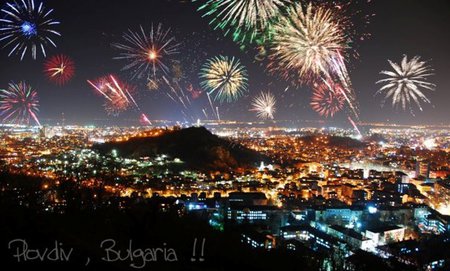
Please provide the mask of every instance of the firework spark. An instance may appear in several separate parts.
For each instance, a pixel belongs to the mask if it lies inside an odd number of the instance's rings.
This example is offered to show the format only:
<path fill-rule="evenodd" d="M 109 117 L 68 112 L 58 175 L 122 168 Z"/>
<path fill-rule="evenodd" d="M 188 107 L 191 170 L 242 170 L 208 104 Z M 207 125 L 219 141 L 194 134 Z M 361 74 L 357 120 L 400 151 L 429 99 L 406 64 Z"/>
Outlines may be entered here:
<path fill-rule="evenodd" d="M 261 92 L 259 96 L 258 96 L 253 99 L 251 111 L 255 111 L 257 115 L 258 118 L 263 119 L 273 119 L 276 108 L 275 109 L 276 100 L 273 94 L 269 92 Z"/>
<path fill-rule="evenodd" d="M 49 44 L 56 48 L 56 43 L 52 40 L 56 36 L 62 35 L 53 28 L 61 23 L 51 18 L 53 10 L 45 8 L 42 2 L 35 3 L 35 0 L 22 0 L 6 3 L 5 8 L 1 9 L 2 18 L 0 18 L 0 42 L 4 43 L 2 48 L 11 48 L 9 52 L 8 56 L 19 54 L 21 61 L 29 51 L 33 59 L 37 59 L 39 49 L 45 58 L 46 56 L 46 48 Z"/>
<path fill-rule="evenodd" d="M 331 1 L 327 0 L 317 0 L 313 1 L 315 5 L 319 5 L 332 11 L 335 21 L 339 22 L 339 26 L 344 30 L 348 38 L 348 42 L 355 46 L 358 46 L 357 41 L 363 41 L 371 38 L 371 34 L 368 30 L 368 27 L 375 16 L 375 14 L 365 12 L 368 10 L 372 10 L 372 8 L 367 8 L 372 4 L 373 0 L 335 0 Z M 358 57 L 357 51 L 353 51 L 353 56 Z"/>
<path fill-rule="evenodd" d="M 335 62 L 347 47 L 346 43 L 347 38 L 345 33 L 331 10 L 310 4 L 305 9 L 301 4 L 297 4 L 289 10 L 287 16 L 280 19 L 273 27 L 274 34 L 273 41 L 273 45 L 269 56 L 272 61 L 269 65 L 269 69 L 273 71 L 281 71 L 281 75 L 286 79 L 294 79 L 295 81 L 314 80 L 317 76 L 324 75 L 328 75 L 336 69 L 334 65 L 343 63 Z"/>
<path fill-rule="evenodd" d="M 201 83 L 201 87 L 210 94 L 216 93 L 215 100 L 231 102 L 236 100 L 247 91 L 247 73 L 246 68 L 242 65 L 238 59 L 226 57 L 227 56 L 219 56 L 210 59 L 203 66 L 201 70 L 200 77 L 203 81 Z"/>
<path fill-rule="evenodd" d="M 159 82 L 158 80 L 153 78 L 149 78 L 148 82 L 147 83 L 147 88 L 150 90 L 157 90 L 159 87 Z"/>
<path fill-rule="evenodd" d="M 44 71 L 47 76 L 50 80 L 58 85 L 63 85 L 67 83 L 67 82 L 71 80 L 75 73 L 75 68 L 74 63 L 70 57 L 63 55 L 57 55 L 48 59 L 44 64 Z"/>
<path fill-rule="evenodd" d="M 7 89 L 0 89 L 0 116 L 3 122 L 13 123 L 18 124 L 29 124 L 32 118 L 40 127 L 41 125 L 37 117 L 39 102 L 37 93 L 31 86 L 24 82 L 17 83 L 19 84 L 10 83 Z"/>
<path fill-rule="evenodd" d="M 378 84 L 384 84 L 376 94 L 385 93 L 385 100 L 391 98 L 392 98 L 392 106 L 395 107 L 401 106 L 404 111 L 408 105 L 412 113 L 411 101 L 413 101 L 419 108 L 422 112 L 421 102 L 431 103 L 429 99 L 424 95 L 423 90 L 430 90 L 434 92 L 436 85 L 428 81 L 429 76 L 433 75 L 433 69 L 429 66 L 427 61 L 422 61 L 420 57 L 416 56 L 409 60 L 405 54 L 400 64 L 398 64 L 388 60 L 393 70 L 394 71 L 382 71 L 379 73 L 388 77 L 375 82 Z"/>
<path fill-rule="evenodd" d="M 169 66 L 170 66 L 169 62 L 175 62 L 174 55 L 178 54 L 180 45 L 171 34 L 171 29 L 164 30 L 160 23 L 157 27 L 151 26 L 150 31 L 146 31 L 141 25 L 138 31 L 129 30 L 123 34 L 123 43 L 113 43 L 112 47 L 120 51 L 120 55 L 113 59 L 125 60 L 129 63 L 122 69 L 132 71 L 132 78 L 143 78 L 148 79 L 152 77 L 156 77 L 157 73 L 167 74 L 170 70 Z"/>
<path fill-rule="evenodd" d="M 230 33 L 234 41 L 242 43 L 247 41 L 251 43 L 255 41 L 264 40 L 266 39 L 268 30 L 276 17 L 280 14 L 281 10 L 291 3 L 289 0 L 208 0 L 197 9 L 200 11 L 205 11 L 203 17 L 212 16 L 210 23 L 216 29 L 222 29 L 226 37 Z"/>
<path fill-rule="evenodd" d="M 91 85 L 96 92 L 100 94 L 105 98 L 105 102 L 104 106 L 107 113 L 111 115 L 116 116 L 132 107 L 139 108 L 132 94 L 134 88 L 127 84 L 122 82 L 113 75 L 108 75 L 93 81 L 88 80 L 89 85 Z"/>
<path fill-rule="evenodd" d="M 315 84 L 313 94 L 310 105 L 311 105 L 312 109 L 322 116 L 327 117 L 332 117 L 338 112 L 343 109 L 345 101 L 345 97 L 342 93 L 344 92 L 343 88 L 340 84 L 330 81 L 323 81 L 325 82 Z"/>

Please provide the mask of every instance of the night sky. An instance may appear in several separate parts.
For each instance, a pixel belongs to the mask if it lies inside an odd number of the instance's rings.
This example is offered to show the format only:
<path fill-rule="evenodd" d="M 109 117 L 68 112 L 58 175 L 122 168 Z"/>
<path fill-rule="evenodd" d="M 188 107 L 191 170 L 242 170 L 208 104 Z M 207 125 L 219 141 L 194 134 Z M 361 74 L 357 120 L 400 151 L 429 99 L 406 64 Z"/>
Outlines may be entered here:
<path fill-rule="evenodd" d="M 184 120 L 180 107 L 163 94 L 165 90 L 149 91 L 143 82 L 132 80 L 129 72 L 121 71 L 125 62 L 112 59 L 119 53 L 111 47 L 111 43 L 120 42 L 122 33 L 129 29 L 137 30 L 140 25 L 148 29 L 153 24 L 163 23 L 164 28 L 172 28 L 172 34 L 182 45 L 179 56 L 187 78 L 196 88 L 200 88 L 198 74 L 202 64 L 209 58 L 219 54 L 238 57 L 249 71 L 249 92 L 234 104 L 220 104 L 221 119 L 234 120 L 256 120 L 255 112 L 249 112 L 251 99 L 262 90 L 271 90 L 277 98 L 276 120 L 325 120 L 309 107 L 311 91 L 309 87 L 296 88 L 266 71 L 265 65 L 255 60 L 255 51 L 243 50 L 228 37 L 224 37 L 220 30 L 214 30 L 208 24 L 210 18 L 202 18 L 202 13 L 195 11 L 200 4 L 187 1 L 149 0 L 43 0 L 46 6 L 55 10 L 53 16 L 62 23 L 58 28 L 63 37 L 55 39 L 58 48 L 49 48 L 48 55 L 65 54 L 72 58 L 76 65 L 76 74 L 73 80 L 63 87 L 57 86 L 48 81 L 43 72 L 43 56 L 34 61 L 29 54 L 22 62 L 17 56 L 7 57 L 9 50 L 0 50 L 0 88 L 6 88 L 9 82 L 25 80 L 37 90 L 40 98 L 40 119 L 43 124 L 57 122 L 65 114 L 66 124 L 91 124 L 106 120 L 118 124 L 138 122 L 140 112 L 130 110 L 116 117 L 108 116 L 103 107 L 103 99 L 95 93 L 86 82 L 87 79 L 94 79 L 107 74 L 115 74 L 124 80 L 137 86 L 137 100 L 142 111 L 152 119 Z M 356 43 L 360 57 L 348 64 L 360 107 L 361 121 L 370 122 L 377 121 L 404 124 L 449 124 L 450 102 L 450 0 L 374 0 L 369 4 L 359 5 L 363 12 L 376 15 L 366 29 L 371 35 L 371 39 Z M 418 55 L 430 62 L 435 71 L 432 81 L 437 85 L 436 92 L 425 92 L 433 104 L 423 104 L 424 111 L 415 110 L 416 115 L 394 109 L 388 104 L 381 108 L 382 96 L 373 96 L 379 87 L 374 83 L 384 76 L 378 75 L 381 70 L 390 69 L 387 58 L 399 63 L 404 53 L 411 57 Z M 206 105 L 197 100 L 191 107 L 191 119 L 202 118 L 201 110 Z M 344 126 L 348 125 L 345 113 L 339 113 L 330 123 Z"/>

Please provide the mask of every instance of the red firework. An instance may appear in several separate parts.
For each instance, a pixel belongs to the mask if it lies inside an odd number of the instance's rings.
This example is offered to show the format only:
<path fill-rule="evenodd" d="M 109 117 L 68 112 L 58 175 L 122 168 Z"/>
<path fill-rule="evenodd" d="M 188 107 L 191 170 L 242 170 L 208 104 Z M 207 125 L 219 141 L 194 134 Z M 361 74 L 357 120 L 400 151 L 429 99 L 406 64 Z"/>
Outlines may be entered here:
<path fill-rule="evenodd" d="M 132 107 L 139 108 L 132 94 L 135 88 L 132 86 L 120 81 L 119 79 L 112 75 L 108 75 L 99 78 L 93 81 L 88 80 L 87 82 L 91 85 L 96 92 L 105 98 L 104 107 L 108 114 L 116 116 L 121 113 Z"/>
<path fill-rule="evenodd" d="M 318 113 L 322 116 L 327 117 L 332 117 L 344 107 L 345 98 L 342 93 L 345 91 L 341 85 L 341 84 L 333 82 L 329 80 L 323 82 L 314 84 L 313 94 L 310 105 L 311 105 L 312 109 Z"/>
<path fill-rule="evenodd" d="M 187 90 L 191 95 L 193 99 L 196 99 L 200 97 L 202 93 L 202 91 L 194 88 L 192 84 L 189 84 L 187 88 Z"/>
<path fill-rule="evenodd" d="M 59 54 L 61 55 L 56 55 L 52 57 L 45 61 L 44 66 L 44 72 L 50 81 L 56 84 L 61 86 L 65 84 L 72 79 L 75 73 L 75 66 L 73 60 L 69 57 L 65 55 Z"/>

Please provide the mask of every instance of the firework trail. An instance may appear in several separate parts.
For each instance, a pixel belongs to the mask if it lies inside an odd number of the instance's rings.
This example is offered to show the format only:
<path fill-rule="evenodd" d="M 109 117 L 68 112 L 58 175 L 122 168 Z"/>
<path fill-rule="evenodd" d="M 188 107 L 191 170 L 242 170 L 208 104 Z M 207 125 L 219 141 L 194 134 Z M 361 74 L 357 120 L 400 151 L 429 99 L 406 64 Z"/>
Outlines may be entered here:
<path fill-rule="evenodd" d="M 194 111 L 196 110 L 193 106 L 193 100 L 198 99 L 202 92 L 195 90 L 192 84 L 188 82 L 175 80 L 162 76 L 162 84 L 161 89 L 164 85 L 166 88 L 162 93 L 172 100 L 174 103 L 178 104 L 181 108 L 181 112 L 186 120 L 193 121 L 198 120 L 198 115 Z M 206 112 L 203 110 L 203 115 Z M 211 100 L 210 102 L 212 107 Z"/>
<path fill-rule="evenodd" d="M 151 121 L 148 118 L 146 114 L 142 113 L 140 117 L 140 123 L 143 125 L 152 125 Z"/>
<path fill-rule="evenodd" d="M 405 54 L 400 64 L 398 64 L 388 60 L 393 70 L 394 71 L 383 71 L 379 73 L 388 77 L 375 82 L 378 84 L 384 84 L 376 94 L 385 93 L 385 100 L 392 98 L 392 106 L 395 107 L 401 106 L 404 111 L 408 105 L 412 114 L 411 100 L 415 103 L 422 112 L 423 110 L 420 102 L 431 103 L 431 101 L 427 98 L 423 92 L 423 90 L 430 90 L 434 92 L 436 85 L 428 81 L 429 76 L 433 75 L 433 70 L 426 61 L 422 61 L 420 57 L 416 56 L 409 60 Z"/>
<path fill-rule="evenodd" d="M 356 95 L 353 88 L 345 63 L 344 59 L 341 54 L 337 54 L 337 58 L 333 59 L 333 64 L 334 62 L 333 69 L 334 73 L 343 87 L 337 89 L 345 99 L 351 111 L 356 118 L 359 119 L 359 113 L 358 104 L 356 100 Z M 327 80 L 331 79 L 335 77 L 328 73 Z"/>
<path fill-rule="evenodd" d="M 215 109 L 214 111 L 214 106 L 213 102 L 209 93 L 207 91 L 206 95 L 207 94 L 208 101 L 212 111 L 216 119 L 219 119 L 219 117 L 216 111 Z"/>
<path fill-rule="evenodd" d="M 352 125 L 355 130 L 358 134 L 359 137 L 362 138 L 362 135 L 357 125 L 353 119 L 349 116 L 348 115 L 348 119 L 349 121 Z"/>
<path fill-rule="evenodd" d="M 161 23 L 157 27 L 151 26 L 150 31 L 146 31 L 141 25 L 139 30 L 135 32 L 129 29 L 126 33 L 123 34 L 123 43 L 113 43 L 111 46 L 121 52 L 118 56 L 113 59 L 121 60 L 125 60 L 129 63 L 121 70 L 128 70 L 132 71 L 132 79 L 137 78 L 154 79 L 159 74 L 167 75 L 170 70 L 169 65 L 174 62 L 175 62 L 174 55 L 178 54 L 180 45 L 171 34 L 170 29 L 164 30 Z"/>
<path fill-rule="evenodd" d="M 218 121 L 221 121 L 219 110 L 219 107 L 216 106 L 216 113 Z"/>
<path fill-rule="evenodd" d="M 249 111 L 255 111 L 257 115 L 258 118 L 263 119 L 272 119 L 274 118 L 274 114 L 276 110 L 275 106 L 276 104 L 276 100 L 273 94 L 269 92 L 261 92 L 259 96 L 255 97 L 252 102 L 252 107 Z"/>
<path fill-rule="evenodd" d="M 23 0 L 19 1 L 7 2 L 5 8 L 1 9 L 0 12 L 3 16 L 0 20 L 0 40 L 3 44 L 2 48 L 10 48 L 8 56 L 15 54 L 19 56 L 22 61 L 27 52 L 31 52 L 32 59 L 36 59 L 39 51 L 46 57 L 46 48 L 49 44 L 56 48 L 56 43 L 52 40 L 56 36 L 61 36 L 61 34 L 53 28 L 61 23 L 51 18 L 53 10 L 45 8 L 42 2 L 36 2 L 33 0 Z"/>
<path fill-rule="evenodd" d="M 179 82 L 175 81 L 170 81 L 165 77 L 163 77 L 163 79 L 166 84 L 169 88 L 170 92 L 166 92 L 167 95 L 175 102 L 179 103 L 186 109 L 188 109 L 191 104 L 191 102 L 188 95 L 185 94 L 184 88 L 180 86 Z"/>
<path fill-rule="evenodd" d="M 39 102 L 37 93 L 31 86 L 26 83 L 22 81 L 18 84 L 10 83 L 7 89 L 0 89 L 0 116 L 3 122 L 6 122 L 20 124 L 29 124 L 32 118 L 40 127 L 41 125 L 37 117 Z"/>
<path fill-rule="evenodd" d="M 220 56 L 209 59 L 203 66 L 200 73 L 200 80 L 202 78 L 201 87 L 210 94 L 216 93 L 214 100 L 231 102 L 236 100 L 243 95 L 243 93 L 247 91 L 247 72 L 245 67 L 238 60 L 233 57 L 231 58 L 224 56 Z"/>
<path fill-rule="evenodd" d="M 57 55 L 52 57 L 45 61 L 44 66 L 44 72 L 49 79 L 50 80 L 58 85 L 63 85 L 67 83 L 67 82 L 71 80 L 75 73 L 75 68 L 73 60 L 67 56 L 63 55 Z"/>
<path fill-rule="evenodd" d="M 108 113 L 108 114 L 116 116 L 133 106 L 140 111 L 139 107 L 131 93 L 135 89 L 127 84 L 120 81 L 113 75 L 109 75 L 100 78 L 94 81 L 87 80 L 88 84 L 98 93 L 100 94 L 106 99 L 105 104 L 105 109 Z"/>

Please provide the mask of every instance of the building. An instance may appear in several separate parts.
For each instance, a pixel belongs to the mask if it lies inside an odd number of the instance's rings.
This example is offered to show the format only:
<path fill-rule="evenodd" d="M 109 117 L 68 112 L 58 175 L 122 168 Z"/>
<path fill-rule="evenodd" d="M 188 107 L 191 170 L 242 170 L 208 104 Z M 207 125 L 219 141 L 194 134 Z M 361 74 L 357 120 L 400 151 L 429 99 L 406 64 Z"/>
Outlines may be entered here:
<path fill-rule="evenodd" d="M 377 209 L 377 211 L 379 218 L 380 222 L 382 222 L 389 225 L 407 225 L 413 227 L 414 225 L 414 209 L 410 207 L 406 206 L 390 207 L 392 206 L 381 206 L 381 207 Z"/>
<path fill-rule="evenodd" d="M 450 216 L 448 216 L 438 213 L 440 212 L 433 211 L 433 212 L 424 218 L 423 223 L 427 230 L 431 231 L 437 234 L 441 234 L 445 233 L 450 232 Z"/>
<path fill-rule="evenodd" d="M 427 161 L 416 161 L 416 178 L 418 178 L 420 176 L 427 178 L 429 178 L 430 172 L 430 163 Z"/>
<path fill-rule="evenodd" d="M 337 208 L 330 208 L 315 210 L 315 221 L 319 222 L 323 222 L 330 225 L 339 225 L 343 226 L 351 224 L 355 224 L 356 222 L 361 220 L 363 214 L 363 210 L 359 208 L 351 208 L 345 207 L 341 208 L 335 207 Z"/>
<path fill-rule="evenodd" d="M 311 228 L 309 225 L 288 225 L 290 226 L 285 226 L 280 228 L 280 237 L 284 240 L 289 240 L 293 239 L 302 241 L 306 241 L 309 240 L 309 232 Z"/>
<path fill-rule="evenodd" d="M 322 231 L 312 227 L 308 225 L 302 225 L 298 226 L 288 226 L 280 228 L 280 235 L 283 241 L 300 241 L 305 245 L 311 249 L 315 251 L 328 251 L 345 246 L 345 242 L 334 237 Z M 291 249 L 296 249 L 292 247 Z M 293 244 L 292 242 L 288 243 Z"/>
<path fill-rule="evenodd" d="M 321 231 L 314 228 L 309 229 L 309 241 L 311 249 L 316 250 L 314 251 L 321 250 L 329 251 L 335 249 L 344 247 L 345 243 L 342 241 Z"/>
<path fill-rule="evenodd" d="M 450 180 L 441 180 L 443 181 L 439 181 L 435 182 L 434 187 L 434 194 L 433 203 L 434 209 L 444 215 L 450 215 Z"/>
<path fill-rule="evenodd" d="M 425 220 L 430 213 L 430 211 L 427 205 L 419 205 L 414 207 L 414 215 L 415 223 L 417 224 L 424 223 Z"/>
<path fill-rule="evenodd" d="M 382 227 L 377 227 L 371 228 L 366 230 L 365 235 L 365 237 L 372 240 L 375 246 L 381 246 L 387 244 L 398 242 L 403 240 L 405 236 L 405 229 L 404 227 L 394 226 L 380 226 Z"/>
<path fill-rule="evenodd" d="M 341 195 L 342 191 L 342 185 L 340 184 L 337 185 L 335 184 L 331 185 L 325 185 L 321 186 L 322 190 L 322 195 L 327 199 L 337 199 L 340 193 Z"/>
<path fill-rule="evenodd" d="M 384 258 L 388 258 L 395 259 L 410 266 L 415 266 L 419 270 L 447 270 L 449 269 L 444 269 L 446 261 L 448 262 L 449 258 L 447 250 L 448 245 L 445 239 L 435 238 L 430 239 L 419 242 L 415 240 L 410 240 L 378 247 L 377 250 L 378 255 Z M 431 247 L 435 250 L 431 253 L 426 253 L 427 248 Z"/>
<path fill-rule="evenodd" d="M 372 194 L 371 200 L 375 202 L 377 205 L 382 206 L 382 205 L 387 206 L 400 206 L 402 203 L 402 196 L 400 193 L 396 192 L 380 190 L 374 190 Z"/>
<path fill-rule="evenodd" d="M 261 192 L 251 192 L 247 193 L 243 192 L 232 192 L 230 193 L 229 194 L 229 198 L 228 198 L 230 205 L 238 205 L 243 206 L 254 205 L 252 206 L 261 205 L 267 205 L 268 201 L 265 194 Z"/>
<path fill-rule="evenodd" d="M 291 213 L 286 210 L 281 209 L 275 206 L 235 206 L 233 207 L 228 207 L 226 210 L 226 214 L 225 216 L 229 222 L 240 224 L 251 224 L 267 226 L 271 231 L 273 233 L 278 233 L 280 228 L 281 227 L 286 225 Z"/>
<path fill-rule="evenodd" d="M 353 249 L 361 249 L 367 251 L 372 251 L 375 246 L 373 240 L 367 238 L 360 233 L 348 228 L 343 227 L 338 225 L 335 225 L 328 227 L 327 232 L 330 235 L 338 239 L 343 241 L 349 245 Z"/>
<path fill-rule="evenodd" d="M 276 245 L 275 239 L 271 234 L 255 231 L 247 231 L 243 233 L 241 233 L 241 242 L 250 246 L 255 249 L 264 249 L 269 250 L 275 247 Z"/>

